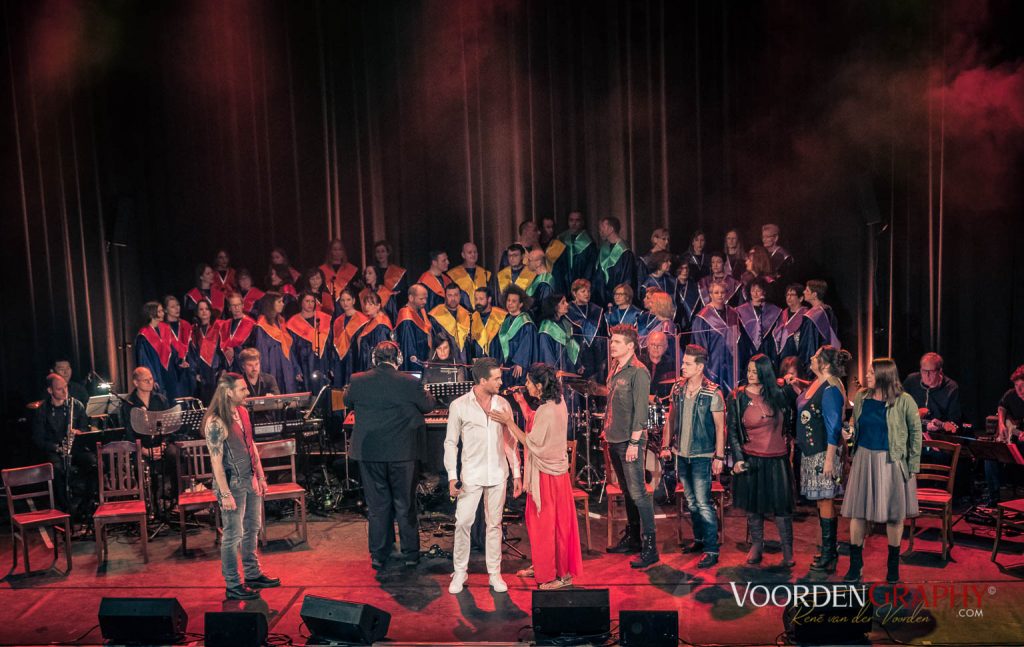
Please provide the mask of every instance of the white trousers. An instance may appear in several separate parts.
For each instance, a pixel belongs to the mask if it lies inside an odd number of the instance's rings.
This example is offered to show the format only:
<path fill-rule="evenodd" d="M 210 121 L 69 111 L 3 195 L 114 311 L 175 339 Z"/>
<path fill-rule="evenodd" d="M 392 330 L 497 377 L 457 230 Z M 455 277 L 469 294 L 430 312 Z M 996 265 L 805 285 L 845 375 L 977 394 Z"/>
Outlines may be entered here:
<path fill-rule="evenodd" d="M 487 486 L 464 484 L 457 501 L 453 556 L 455 573 L 467 571 L 471 548 L 470 541 L 470 533 L 481 497 L 484 499 L 485 522 L 486 528 L 485 549 L 487 572 L 491 574 L 499 574 L 501 559 L 501 540 L 502 536 L 501 523 L 506 493 L 506 482 L 499 485 Z"/>

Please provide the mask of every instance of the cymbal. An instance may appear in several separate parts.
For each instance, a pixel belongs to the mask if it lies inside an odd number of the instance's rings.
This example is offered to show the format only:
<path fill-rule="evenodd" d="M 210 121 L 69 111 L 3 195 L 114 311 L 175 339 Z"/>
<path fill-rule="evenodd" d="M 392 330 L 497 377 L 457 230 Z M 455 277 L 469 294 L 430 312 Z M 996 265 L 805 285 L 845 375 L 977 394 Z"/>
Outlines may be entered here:
<path fill-rule="evenodd" d="M 556 371 L 556 378 L 565 378 L 570 379 L 581 380 L 582 378 L 576 373 L 564 371 L 558 370 L 560 371 Z"/>
<path fill-rule="evenodd" d="M 678 379 L 674 378 L 667 378 L 657 383 L 660 385 L 672 385 L 676 383 Z"/>
<path fill-rule="evenodd" d="M 569 382 L 565 383 L 570 389 L 582 395 L 603 397 L 608 395 L 609 391 L 607 387 L 592 380 L 583 382 L 579 381 Z"/>

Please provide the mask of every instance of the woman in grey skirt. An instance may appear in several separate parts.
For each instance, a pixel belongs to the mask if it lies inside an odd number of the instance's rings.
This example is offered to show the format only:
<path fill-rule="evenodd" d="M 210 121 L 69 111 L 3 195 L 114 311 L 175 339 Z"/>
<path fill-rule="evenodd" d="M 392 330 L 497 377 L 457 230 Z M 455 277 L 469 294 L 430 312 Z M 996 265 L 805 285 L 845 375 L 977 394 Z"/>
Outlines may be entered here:
<path fill-rule="evenodd" d="M 920 470 L 922 427 L 917 405 L 912 397 L 903 391 L 896 364 L 891 358 L 873 359 L 866 376 L 867 387 L 857 394 L 854 405 L 854 455 L 848 486 L 841 513 L 850 520 L 850 567 L 843 580 L 855 582 L 860 580 L 863 563 L 863 545 L 867 523 L 886 523 L 888 543 L 887 581 L 894 584 L 899 578 L 899 559 L 904 520 L 919 515 L 915 474 Z"/>

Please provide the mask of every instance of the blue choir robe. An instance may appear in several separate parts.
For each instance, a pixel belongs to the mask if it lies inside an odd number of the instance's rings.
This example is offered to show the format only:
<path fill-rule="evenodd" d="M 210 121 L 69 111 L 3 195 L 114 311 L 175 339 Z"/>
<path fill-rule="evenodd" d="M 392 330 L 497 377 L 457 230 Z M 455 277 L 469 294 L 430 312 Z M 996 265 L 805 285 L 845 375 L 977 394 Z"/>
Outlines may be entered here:
<path fill-rule="evenodd" d="M 723 316 L 717 309 L 707 305 L 695 316 L 692 327 L 692 342 L 705 348 L 709 354 L 705 369 L 708 378 L 720 386 L 726 393 L 730 393 L 735 387 L 736 376 L 733 368 L 734 356 L 737 340 L 739 321 L 734 309 L 726 306 Z"/>
<path fill-rule="evenodd" d="M 192 326 L 187 321 L 180 319 L 174 322 L 165 322 L 171 330 L 172 334 L 171 341 L 172 354 L 165 375 L 165 394 L 170 401 L 184 397 L 190 397 L 194 395 L 196 384 L 195 368 L 187 361 L 189 344 L 192 333 Z M 182 362 L 188 363 L 189 367 L 181 367 Z"/>
<path fill-rule="evenodd" d="M 225 312 L 225 302 L 227 294 L 219 287 L 215 283 L 213 287 L 206 289 L 194 288 L 187 292 L 181 302 L 182 308 L 182 319 L 192 322 L 196 317 L 196 310 L 200 301 L 205 301 L 210 304 L 214 319 L 219 318 L 221 313 Z"/>
<path fill-rule="evenodd" d="M 682 282 L 677 281 L 676 288 L 674 293 L 675 311 L 674 320 L 680 332 L 690 331 L 693 319 L 702 306 L 700 298 L 698 282 L 692 278 Z"/>
<path fill-rule="evenodd" d="M 798 348 L 798 352 L 804 372 L 809 370 L 810 357 L 823 345 L 830 345 L 837 349 L 842 348 L 837 333 L 837 325 L 834 313 L 826 303 L 808 309 L 804 314 Z"/>
<path fill-rule="evenodd" d="M 381 285 L 375 291 L 379 298 L 381 303 L 381 312 L 387 315 L 389 321 L 394 321 L 397 317 L 398 308 L 397 301 L 397 295 L 385 286 Z M 361 304 L 364 297 L 372 291 L 368 287 L 362 289 L 359 293 L 359 300 Z M 335 316 L 341 313 L 340 306 Z"/>
<path fill-rule="evenodd" d="M 345 262 L 336 267 L 329 263 L 325 263 L 319 266 L 319 270 L 323 273 L 325 282 L 323 288 L 330 293 L 330 301 L 336 301 L 343 290 L 359 278 L 359 269 L 351 263 Z"/>
<path fill-rule="evenodd" d="M 258 321 L 253 333 L 254 337 L 254 347 L 259 350 L 261 361 L 261 371 L 274 376 L 283 394 L 300 392 L 298 378 L 301 372 L 293 359 L 292 347 L 293 339 L 282 318 L 279 324 L 272 324 L 262 315 Z"/>
<path fill-rule="evenodd" d="M 204 404 L 208 405 L 216 388 L 217 381 L 221 372 L 227 368 L 225 359 L 221 349 L 221 335 L 224 329 L 223 325 L 217 322 L 212 322 L 205 328 L 198 324 L 193 326 L 188 353 L 188 361 L 195 373 L 197 380 L 197 395 Z"/>
<path fill-rule="evenodd" d="M 787 357 L 800 355 L 800 348 L 801 332 L 805 314 L 808 309 L 804 306 L 800 306 L 796 312 L 792 312 L 787 308 L 782 309 L 779 320 L 774 331 L 775 352 L 779 363 Z M 800 363 L 802 369 L 804 365 L 801 357 Z"/>
<path fill-rule="evenodd" d="M 772 361 L 773 366 L 777 365 L 777 356 L 774 337 L 775 329 L 781 318 L 781 309 L 776 305 L 766 302 L 761 307 L 756 307 L 748 301 L 735 309 L 740 325 L 737 349 L 738 361 L 738 383 L 745 383 L 746 369 L 749 359 L 756 354 L 763 353 Z"/>
<path fill-rule="evenodd" d="M 336 388 L 342 388 L 349 383 L 353 374 L 360 371 L 360 353 L 358 339 L 359 335 L 370 320 L 366 315 L 356 310 L 353 315 L 349 316 L 343 313 L 335 318 L 331 326 L 331 338 L 330 361 L 333 374 L 332 385 Z"/>
<path fill-rule="evenodd" d="M 676 327 L 674 322 L 670 319 L 662 320 L 658 319 L 653 313 L 647 312 L 643 312 L 638 318 L 638 337 L 641 348 L 645 348 L 647 344 L 647 339 L 653 332 L 664 332 L 668 337 L 670 346 L 675 345 L 676 339 Z"/>
<path fill-rule="evenodd" d="M 378 282 L 393 293 L 396 306 L 396 311 L 405 305 L 407 301 L 407 293 L 409 285 L 409 280 L 407 271 L 403 268 L 395 265 L 389 265 L 385 268 L 376 266 Z"/>
<path fill-rule="evenodd" d="M 700 280 L 711 273 L 710 266 L 710 256 L 706 251 L 699 254 L 694 253 L 692 246 L 682 255 L 681 262 L 691 265 L 690 277 L 696 280 Z"/>
<path fill-rule="evenodd" d="M 503 357 L 498 334 L 508 312 L 504 310 L 493 305 L 489 312 L 483 313 L 475 311 L 471 314 L 470 325 L 470 332 L 466 341 L 467 357 L 469 361 L 483 357 L 492 357 L 502 361 Z"/>
<path fill-rule="evenodd" d="M 536 276 L 537 275 L 524 265 L 516 269 L 509 266 L 503 267 L 496 273 L 495 280 L 497 288 L 497 295 L 498 305 L 505 308 L 505 291 L 509 286 L 514 284 L 525 291 L 529 288 Z"/>
<path fill-rule="evenodd" d="M 260 308 L 260 302 L 266 293 L 252 286 L 245 294 L 240 294 L 243 300 L 243 312 L 253 318 L 253 322 L 259 316 Z"/>
<path fill-rule="evenodd" d="M 157 330 L 149 325 L 143 326 L 138 333 L 135 342 L 135 354 L 136 366 L 142 366 L 148 368 L 152 374 L 155 386 L 163 394 L 167 394 L 168 371 L 173 353 L 171 328 L 165 323 L 159 322 Z"/>
<path fill-rule="evenodd" d="M 526 291 L 533 301 L 532 306 L 531 313 L 535 318 L 539 318 L 542 302 L 557 291 L 553 285 L 554 279 L 552 273 L 544 273 L 535 276 Z"/>
<path fill-rule="evenodd" d="M 639 289 L 639 300 L 642 304 L 648 290 L 652 288 L 663 291 L 671 297 L 675 294 L 677 280 L 669 274 L 666 273 L 659 277 L 652 275 L 648 275 L 641 283 Z"/>
<path fill-rule="evenodd" d="M 572 325 L 568 317 L 563 317 L 556 320 L 546 320 L 542 321 L 539 329 L 537 346 L 540 361 L 556 370 L 577 374 L 583 369 L 580 363 L 580 347 L 572 333 Z"/>
<path fill-rule="evenodd" d="M 612 245 L 606 242 L 600 248 L 593 273 L 591 300 L 599 306 L 603 308 L 613 304 L 612 294 L 616 286 L 623 283 L 630 286 L 636 294 L 636 286 L 635 275 L 636 269 L 634 255 L 626 246 L 624 241 L 620 241 Z"/>
<path fill-rule="evenodd" d="M 460 305 L 455 311 L 449 310 L 444 303 L 429 311 L 428 317 L 431 324 L 432 332 L 435 338 L 440 337 L 448 340 L 451 351 L 451 360 L 455 363 L 466 364 L 465 349 L 466 340 L 470 330 L 471 316 L 469 311 Z"/>
<path fill-rule="evenodd" d="M 726 274 L 724 278 L 720 279 L 726 286 L 725 296 L 727 305 L 734 307 L 746 302 L 748 299 L 743 289 L 742 283 L 730 275 Z M 710 274 L 698 281 L 698 286 L 702 307 L 711 304 L 710 293 L 710 286 L 714 279 Z"/>
<path fill-rule="evenodd" d="M 617 325 L 628 325 L 636 328 L 638 324 L 638 320 L 643 311 L 630 303 L 625 309 L 620 309 L 613 304 L 607 311 L 605 315 L 606 325 L 608 329 Z"/>
<path fill-rule="evenodd" d="M 390 317 L 383 312 L 379 312 L 376 317 L 368 320 L 359 331 L 357 342 L 358 348 L 358 360 L 353 371 L 360 372 L 373 368 L 372 352 L 379 343 L 391 340 L 393 335 L 393 328 Z"/>
<path fill-rule="evenodd" d="M 452 281 L 446 273 L 443 273 L 439 276 L 435 276 L 428 270 L 421 275 L 418 282 L 427 288 L 427 295 L 426 310 L 429 311 L 445 302 L 445 292 L 448 285 L 452 284 Z"/>
<path fill-rule="evenodd" d="M 781 246 L 777 246 L 773 251 L 769 253 L 769 258 L 771 270 L 771 274 L 778 279 L 780 278 L 784 280 L 789 274 L 795 263 L 793 256 Z"/>
<path fill-rule="evenodd" d="M 305 319 L 301 313 L 293 316 L 287 321 L 287 327 L 293 338 L 292 353 L 294 362 L 303 375 L 303 389 L 316 393 L 328 380 L 327 375 L 329 370 L 333 370 L 330 353 L 328 352 L 332 345 L 332 334 L 331 317 L 319 310 L 315 310 L 313 319 Z M 314 378 L 314 373 L 319 373 L 319 379 Z"/>
<path fill-rule="evenodd" d="M 498 266 L 499 270 L 509 266 L 508 256 L 508 252 L 507 248 L 502 251 L 499 262 Z M 535 247 L 526 246 L 525 244 L 519 243 L 521 245 L 525 248 L 526 252 L 523 257 L 523 262 L 525 263 L 528 255 Z"/>
<path fill-rule="evenodd" d="M 537 328 L 532 319 L 527 313 L 522 312 L 518 315 L 514 316 L 510 314 L 506 315 L 499 329 L 498 338 L 501 349 L 502 366 L 509 369 L 519 366 L 524 370 L 519 378 L 513 377 L 512 370 L 502 371 L 504 387 L 525 385 L 527 369 L 537 360 Z"/>
<path fill-rule="evenodd" d="M 458 285 L 461 292 L 460 303 L 466 310 L 473 311 L 475 304 L 475 292 L 477 288 L 490 288 L 494 293 L 493 277 L 491 272 L 481 267 L 466 268 L 463 264 L 450 268 L 447 273 L 450 279 Z"/>
<path fill-rule="evenodd" d="M 551 261 L 552 254 L 548 251 L 549 266 L 565 289 L 570 289 L 574 281 L 581 278 L 591 281 L 596 263 L 598 250 L 597 246 L 589 233 L 585 230 L 575 233 L 571 230 L 566 230 L 556 238 L 564 248 L 555 261 Z"/>
<path fill-rule="evenodd" d="M 567 245 L 557 236 L 550 240 L 544 248 L 546 263 L 554 278 L 552 282 L 558 292 L 563 292 L 569 289 L 572 285 L 564 283 L 565 276 L 556 269 L 568 250 Z"/>
<path fill-rule="evenodd" d="M 592 378 L 602 381 L 606 377 L 607 353 L 607 340 L 608 334 L 603 311 L 596 304 L 588 303 L 583 307 L 571 301 L 567 315 L 572 325 L 573 336 L 580 348 L 580 365 L 583 369 L 583 377 L 588 379 Z"/>
<path fill-rule="evenodd" d="M 431 327 L 426 311 L 416 311 L 410 306 L 405 306 L 399 311 L 395 326 L 395 341 L 399 344 L 403 357 L 403 361 L 400 368 L 404 371 L 423 371 L 421 362 L 429 359 L 432 346 Z"/>
<path fill-rule="evenodd" d="M 243 349 L 255 346 L 255 320 L 244 315 L 241 319 L 232 319 L 222 320 L 218 323 L 222 329 L 220 333 L 220 348 L 223 355 L 229 347 L 233 354 L 232 361 L 225 366 L 227 370 L 238 373 L 242 372 L 238 356 Z"/>

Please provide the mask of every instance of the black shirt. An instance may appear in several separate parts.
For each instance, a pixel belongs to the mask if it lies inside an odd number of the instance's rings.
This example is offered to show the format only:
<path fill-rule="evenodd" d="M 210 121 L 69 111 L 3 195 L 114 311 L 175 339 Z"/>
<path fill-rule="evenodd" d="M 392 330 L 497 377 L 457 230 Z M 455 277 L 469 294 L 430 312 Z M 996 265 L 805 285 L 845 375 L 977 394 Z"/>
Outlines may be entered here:
<path fill-rule="evenodd" d="M 40 449 L 48 454 L 57 452 L 60 445 L 67 438 L 69 401 L 56 407 L 52 404 L 52 400 L 47 398 L 37 411 L 33 422 L 32 435 L 33 443 Z M 75 401 L 72 428 L 82 431 L 87 429 L 87 418 L 85 414 L 85 408 L 83 402 Z M 77 443 L 76 449 L 81 448 Z"/>
<path fill-rule="evenodd" d="M 1020 427 L 1024 422 L 1024 401 L 1016 393 L 1015 389 L 1011 388 L 1001 397 L 998 406 L 1006 411 L 1006 417 L 1011 418 Z"/>
<path fill-rule="evenodd" d="M 171 408 L 169 401 L 163 394 L 156 391 L 151 392 L 149 400 L 149 407 L 145 406 L 138 394 L 137 388 L 129 394 L 128 401 L 131 407 L 122 407 L 122 425 L 125 429 L 125 439 L 133 442 L 136 438 L 136 434 L 131 423 L 131 410 L 138 408 L 143 408 L 149 411 L 164 411 Z"/>
<path fill-rule="evenodd" d="M 916 372 L 907 376 L 903 383 L 904 390 L 913 397 L 918 407 L 928 409 L 928 415 L 923 417 L 923 421 L 935 420 L 946 422 L 952 422 L 959 425 L 962 421 L 962 415 L 958 383 L 944 375 L 938 387 L 930 388 L 923 385 L 920 372 Z"/>

